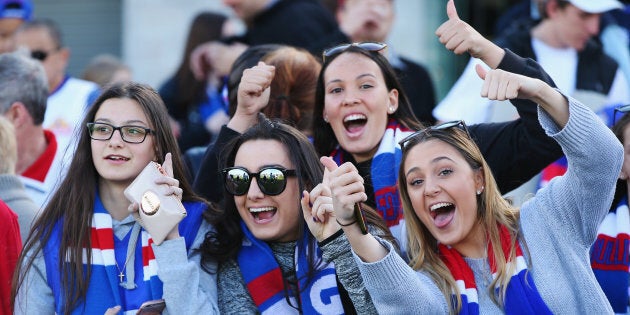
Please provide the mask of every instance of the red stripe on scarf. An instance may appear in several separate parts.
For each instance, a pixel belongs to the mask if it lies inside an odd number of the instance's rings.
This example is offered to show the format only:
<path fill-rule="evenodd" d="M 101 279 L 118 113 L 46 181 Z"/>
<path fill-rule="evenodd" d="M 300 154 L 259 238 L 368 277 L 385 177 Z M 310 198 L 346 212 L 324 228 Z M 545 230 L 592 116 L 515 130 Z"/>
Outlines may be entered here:
<path fill-rule="evenodd" d="M 260 305 L 270 298 L 283 290 L 283 286 L 282 275 L 280 269 L 276 268 L 264 274 L 250 282 L 247 285 L 249 291 L 255 304 Z"/>
<path fill-rule="evenodd" d="M 114 241 L 113 237 L 109 237 L 114 234 L 112 228 L 104 228 L 98 229 L 92 226 L 91 231 L 91 239 L 93 243 L 92 246 L 93 248 L 103 250 L 114 250 Z"/>
<path fill-rule="evenodd" d="M 441 259 L 445 263 L 452 275 L 455 280 L 463 280 L 465 285 L 465 289 L 476 289 L 476 285 L 474 279 L 474 275 L 472 271 L 461 257 L 461 255 L 453 248 L 447 246 L 443 244 L 439 244 L 439 250 Z M 465 294 L 465 292 L 460 292 L 461 294 Z"/>
<path fill-rule="evenodd" d="M 153 239 L 149 237 L 148 241 L 148 245 L 142 247 L 142 252 L 143 266 L 148 266 L 150 261 L 155 259 L 155 255 L 152 249 Z"/>
<path fill-rule="evenodd" d="M 512 239 L 510 234 L 508 230 L 505 226 L 499 226 L 499 231 L 502 250 L 505 260 L 509 262 L 509 255 L 512 245 Z M 493 253 L 493 247 L 491 242 L 489 242 L 487 256 L 488 254 L 488 260 L 491 270 L 492 274 L 496 274 L 496 268 L 495 257 Z M 515 247 L 516 253 L 515 258 L 521 256 L 522 256 L 522 251 L 518 243 L 515 243 Z"/>

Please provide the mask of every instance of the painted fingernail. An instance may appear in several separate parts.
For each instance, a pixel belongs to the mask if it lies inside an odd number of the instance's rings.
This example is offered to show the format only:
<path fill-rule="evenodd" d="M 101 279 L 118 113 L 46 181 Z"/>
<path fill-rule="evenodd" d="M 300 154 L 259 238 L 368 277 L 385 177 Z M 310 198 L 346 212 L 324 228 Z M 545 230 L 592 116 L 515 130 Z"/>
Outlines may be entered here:
<path fill-rule="evenodd" d="M 316 217 L 312 217 L 313 221 L 315 222 L 319 222 L 318 218 Z"/>
<path fill-rule="evenodd" d="M 309 207 L 313 208 L 311 207 L 313 206 L 312 202 L 309 201 Z"/>

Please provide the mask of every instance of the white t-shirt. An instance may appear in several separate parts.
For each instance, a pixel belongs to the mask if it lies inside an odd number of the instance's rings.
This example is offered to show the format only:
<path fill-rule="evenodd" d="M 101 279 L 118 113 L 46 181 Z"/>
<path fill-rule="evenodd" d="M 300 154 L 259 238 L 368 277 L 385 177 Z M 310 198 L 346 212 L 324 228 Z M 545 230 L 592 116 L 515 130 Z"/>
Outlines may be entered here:
<path fill-rule="evenodd" d="M 474 68 L 476 64 L 486 65 L 478 59 L 471 58 L 463 73 L 446 96 L 436 107 L 433 112 L 434 116 L 440 121 L 446 121 L 462 119 L 469 124 L 505 121 L 518 117 L 516 109 L 508 102 L 491 101 L 480 96 L 483 81 L 478 77 Z M 596 92 L 582 93 L 575 90 L 577 74 L 578 54 L 576 50 L 571 48 L 561 49 L 551 47 L 539 40 L 532 38 L 532 47 L 537 57 L 537 61 L 554 81 L 559 89 L 583 102 L 595 111 L 605 105 L 623 104 L 630 103 L 630 94 L 626 80 L 621 71 L 618 69 L 608 95 L 597 97 Z"/>
<path fill-rule="evenodd" d="M 71 144 L 76 145 L 75 141 L 72 141 L 75 129 L 82 122 L 87 106 L 88 96 L 95 90 L 99 88 L 95 83 L 79 79 L 68 77 L 56 91 L 49 95 L 47 103 L 47 107 L 43 124 L 44 128 L 50 130 L 55 134 L 58 144 L 58 148 L 66 153 L 66 149 Z M 73 154 L 66 154 L 65 160 L 70 161 Z M 72 148 L 68 153 L 75 152 Z"/>

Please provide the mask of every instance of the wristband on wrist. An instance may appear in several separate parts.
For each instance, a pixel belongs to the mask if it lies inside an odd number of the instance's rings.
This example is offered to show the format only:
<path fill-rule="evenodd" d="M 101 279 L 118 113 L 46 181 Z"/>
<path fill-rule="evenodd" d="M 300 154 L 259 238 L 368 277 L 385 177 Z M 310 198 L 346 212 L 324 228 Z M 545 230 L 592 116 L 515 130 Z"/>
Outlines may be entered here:
<path fill-rule="evenodd" d="M 356 203 L 354 206 L 354 210 L 353 217 L 354 215 L 354 220 L 348 223 L 344 224 L 342 224 L 336 217 L 336 221 L 340 226 L 345 227 L 358 223 L 362 234 L 366 235 L 368 231 L 367 230 L 367 225 L 366 227 L 365 219 L 362 207 L 360 203 Z"/>
<path fill-rule="evenodd" d="M 340 226 L 345 227 L 352 225 L 358 222 L 357 221 L 356 219 L 346 224 L 342 224 L 338 219 L 337 217 L 336 220 L 336 221 Z"/>

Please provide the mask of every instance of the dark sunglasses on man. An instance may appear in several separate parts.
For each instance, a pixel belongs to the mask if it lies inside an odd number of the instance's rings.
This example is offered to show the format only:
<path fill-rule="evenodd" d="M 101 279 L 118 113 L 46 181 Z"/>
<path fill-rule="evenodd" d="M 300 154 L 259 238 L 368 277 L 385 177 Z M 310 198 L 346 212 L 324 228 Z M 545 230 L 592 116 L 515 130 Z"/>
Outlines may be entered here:
<path fill-rule="evenodd" d="M 31 58 L 41 61 L 41 62 L 45 61 L 48 57 L 58 50 L 58 49 L 51 51 L 47 51 L 39 49 L 35 50 L 32 50 L 30 54 L 31 56 Z"/>

